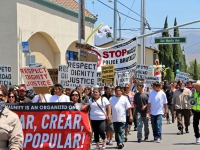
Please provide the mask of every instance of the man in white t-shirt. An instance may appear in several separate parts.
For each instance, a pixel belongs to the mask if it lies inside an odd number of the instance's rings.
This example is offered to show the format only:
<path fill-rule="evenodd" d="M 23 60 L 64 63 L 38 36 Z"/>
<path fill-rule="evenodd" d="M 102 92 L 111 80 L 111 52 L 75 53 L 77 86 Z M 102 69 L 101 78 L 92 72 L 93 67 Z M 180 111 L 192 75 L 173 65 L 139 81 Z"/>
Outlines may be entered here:
<path fill-rule="evenodd" d="M 165 117 L 166 117 L 167 113 L 167 100 L 166 95 L 160 88 L 161 84 L 157 81 L 153 83 L 153 88 L 154 90 L 150 93 L 148 101 L 147 112 L 147 116 L 149 116 L 149 110 L 151 110 L 150 115 L 151 113 L 151 121 L 153 132 L 154 140 L 157 140 L 158 143 L 160 143 L 162 139 L 162 116 Z"/>
<path fill-rule="evenodd" d="M 58 83 L 54 85 L 54 95 L 51 97 L 49 102 L 70 102 L 70 100 L 69 96 L 63 94 L 63 86 L 60 84 Z"/>
<path fill-rule="evenodd" d="M 109 100 L 112 112 L 112 118 L 115 134 L 115 139 L 117 143 L 118 148 L 121 149 L 124 147 L 124 143 L 123 145 L 124 139 L 124 130 L 126 122 L 126 110 L 128 110 L 129 116 L 129 121 L 132 122 L 133 118 L 131 110 L 131 105 L 127 97 L 122 95 L 122 87 L 118 86 L 115 89 L 115 96 L 111 97 L 110 100 Z"/>

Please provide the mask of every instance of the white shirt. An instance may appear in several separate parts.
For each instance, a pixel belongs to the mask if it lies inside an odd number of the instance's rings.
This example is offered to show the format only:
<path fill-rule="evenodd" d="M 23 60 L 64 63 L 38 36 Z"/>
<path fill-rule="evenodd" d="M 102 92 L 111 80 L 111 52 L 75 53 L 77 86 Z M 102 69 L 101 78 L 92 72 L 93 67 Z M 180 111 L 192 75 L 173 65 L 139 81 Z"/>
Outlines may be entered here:
<path fill-rule="evenodd" d="M 157 92 L 154 90 L 153 89 L 149 96 L 148 103 L 151 103 L 151 109 L 150 107 L 151 111 L 151 114 L 154 115 L 164 114 L 164 104 L 167 104 L 167 100 L 166 95 L 161 89 L 159 92 Z"/>
<path fill-rule="evenodd" d="M 70 100 L 69 96 L 62 94 L 61 96 L 55 95 L 54 95 L 51 97 L 49 102 L 70 102 Z"/>
<path fill-rule="evenodd" d="M 101 97 L 95 102 L 92 98 L 90 99 L 89 100 L 89 104 L 91 109 L 90 112 L 90 119 L 93 120 L 105 120 L 106 118 L 106 116 L 105 115 L 106 113 L 107 115 L 106 106 L 110 104 L 107 98 L 106 97 L 102 97 L 102 101 L 101 102 Z M 102 112 L 102 111 L 98 106 L 96 103 L 96 102 L 98 103 L 101 108 L 102 108 L 105 113 L 105 114 Z"/>
<path fill-rule="evenodd" d="M 35 95 L 35 96 L 32 101 L 34 102 L 32 103 L 37 103 L 38 101 L 39 95 L 41 96 L 42 102 L 42 103 L 49 102 L 51 97 L 53 96 L 50 94 L 45 94 L 44 96 L 41 94 L 38 95 Z M 46 101 L 44 98 L 45 95 Z"/>
<path fill-rule="evenodd" d="M 131 106 L 131 105 L 127 97 L 122 95 L 121 97 L 117 97 L 115 96 L 111 97 L 109 101 L 111 106 L 112 114 L 112 121 L 115 122 L 126 122 L 126 110 L 132 107 Z"/>

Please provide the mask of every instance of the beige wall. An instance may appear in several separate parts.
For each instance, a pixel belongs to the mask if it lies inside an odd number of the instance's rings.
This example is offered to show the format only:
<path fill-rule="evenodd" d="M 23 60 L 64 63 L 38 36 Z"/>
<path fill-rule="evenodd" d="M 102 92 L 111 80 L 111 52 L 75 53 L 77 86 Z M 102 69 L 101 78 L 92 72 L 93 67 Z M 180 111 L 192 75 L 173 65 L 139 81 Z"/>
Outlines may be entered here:
<path fill-rule="evenodd" d="M 70 44 L 77 40 L 78 40 L 78 18 L 73 17 L 69 15 L 65 14 L 44 6 L 38 4 L 27 0 L 1 0 L 0 3 L 0 43 L 0 49 L 4 56 L 0 55 L 1 62 L 6 65 L 11 65 L 13 75 L 12 84 L 18 84 L 22 82 L 22 78 L 19 73 L 19 67 L 26 67 L 25 62 L 25 57 L 26 55 L 21 52 L 21 41 L 29 41 L 30 43 L 32 54 L 36 55 L 36 61 L 38 61 L 49 68 L 51 67 L 53 68 L 61 64 L 65 64 L 65 54 Z M 86 22 L 85 25 L 86 39 L 93 29 L 94 25 L 92 23 Z M 94 38 L 92 37 L 89 41 L 90 45 L 94 43 Z"/>
<path fill-rule="evenodd" d="M 17 72 L 18 70 L 18 65 L 19 63 L 18 58 L 19 54 L 17 50 L 17 42 L 19 39 L 18 40 L 16 36 L 17 30 L 17 12 L 16 5 L 17 4 L 8 2 L 8 0 L 0 0 L 0 54 L 1 65 L 11 65 L 12 69 L 12 73 L 15 73 L 15 75 L 11 77 L 13 81 L 16 81 L 18 76 Z M 14 82 L 14 84 L 17 84 L 17 82 Z"/>

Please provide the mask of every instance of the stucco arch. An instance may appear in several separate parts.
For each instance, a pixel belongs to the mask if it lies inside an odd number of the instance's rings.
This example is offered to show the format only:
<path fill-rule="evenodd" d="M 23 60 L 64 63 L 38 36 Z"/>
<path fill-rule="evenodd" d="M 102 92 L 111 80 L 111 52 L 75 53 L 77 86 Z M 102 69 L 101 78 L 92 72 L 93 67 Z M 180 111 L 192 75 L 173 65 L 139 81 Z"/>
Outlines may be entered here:
<path fill-rule="evenodd" d="M 60 62 L 60 58 L 56 57 L 59 53 L 60 55 L 60 51 L 56 43 L 52 37 L 48 34 L 44 32 L 37 32 L 30 37 L 28 41 L 30 45 L 31 55 L 35 55 L 35 60 L 37 63 L 41 63 L 48 68 L 56 68 L 57 66 L 57 62 Z M 59 59 L 59 60 L 55 60 L 58 59 Z"/>

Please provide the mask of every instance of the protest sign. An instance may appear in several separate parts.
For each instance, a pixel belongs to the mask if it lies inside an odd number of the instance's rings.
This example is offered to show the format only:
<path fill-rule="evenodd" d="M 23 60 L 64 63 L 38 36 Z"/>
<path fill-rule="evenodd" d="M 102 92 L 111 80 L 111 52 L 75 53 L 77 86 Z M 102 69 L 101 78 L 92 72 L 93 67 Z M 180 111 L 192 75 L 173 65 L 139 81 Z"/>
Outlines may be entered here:
<path fill-rule="evenodd" d="M 98 62 L 98 56 L 97 55 L 90 52 L 91 51 L 84 50 L 80 50 L 80 61 L 93 62 Z"/>
<path fill-rule="evenodd" d="M 149 66 L 145 65 L 138 64 L 136 67 L 136 72 L 134 78 L 139 79 L 145 79 L 145 78 L 148 73 L 148 67 Z"/>
<path fill-rule="evenodd" d="M 26 85 L 26 87 L 42 87 L 53 86 L 53 83 L 49 75 L 48 71 L 45 66 L 41 66 L 43 67 L 32 67 L 20 68 L 20 72 L 22 75 L 25 81 Z"/>
<path fill-rule="evenodd" d="M 11 85 L 11 81 L 12 77 L 11 72 L 11 66 L 5 65 L 1 65 L 0 68 L 0 84 L 3 85 L 7 86 Z"/>
<path fill-rule="evenodd" d="M 124 71 L 117 72 L 118 79 L 117 77 L 117 79 L 119 87 L 120 86 L 125 86 L 125 84 L 129 84 L 130 80 L 130 78 L 134 73 L 136 69 L 137 68 L 134 68 Z"/>
<path fill-rule="evenodd" d="M 185 82 L 187 82 L 189 79 L 190 74 L 189 73 L 179 72 L 177 73 L 176 74 L 175 81 L 181 80 Z"/>
<path fill-rule="evenodd" d="M 126 70 L 133 68 L 137 65 L 137 38 L 133 38 L 129 40 L 112 46 L 107 48 L 104 48 L 92 47 L 92 51 L 96 53 L 98 56 L 98 71 L 101 71 L 101 66 L 113 64 L 115 67 L 115 71 L 119 71 Z"/>
<path fill-rule="evenodd" d="M 102 83 L 102 81 L 101 72 L 97 72 L 97 85 L 100 86 L 105 86 L 106 84 L 107 83 Z"/>
<path fill-rule="evenodd" d="M 159 77 L 157 76 L 146 76 L 145 79 L 145 83 L 147 87 L 149 87 L 156 81 L 160 82 L 159 81 Z"/>
<path fill-rule="evenodd" d="M 47 69 L 52 80 L 53 84 L 59 83 L 58 82 L 58 68 L 54 68 L 56 69 Z"/>
<path fill-rule="evenodd" d="M 23 146 L 24 150 L 32 150 L 36 149 L 47 150 L 51 149 L 56 150 L 88 150 L 90 145 L 90 132 L 88 114 L 85 112 L 80 111 L 76 111 L 75 105 L 68 103 L 33 103 L 29 104 L 18 105 L 20 104 L 12 105 L 7 105 L 8 108 L 16 113 L 19 117 L 21 122 L 24 135 L 24 141 Z"/>
<path fill-rule="evenodd" d="M 114 82 L 115 77 L 114 66 L 115 65 L 107 65 L 105 66 L 101 66 L 102 70 L 101 68 L 102 82 L 103 83 L 110 83 Z"/>
<path fill-rule="evenodd" d="M 72 61 L 68 61 L 68 65 L 60 65 L 58 69 L 58 82 L 62 84 L 64 88 L 69 88 L 73 89 L 80 85 L 84 86 L 83 87 L 83 88 L 86 86 L 93 86 L 97 85 L 97 77 L 96 79 L 97 72 L 97 63 L 93 62 Z"/>

